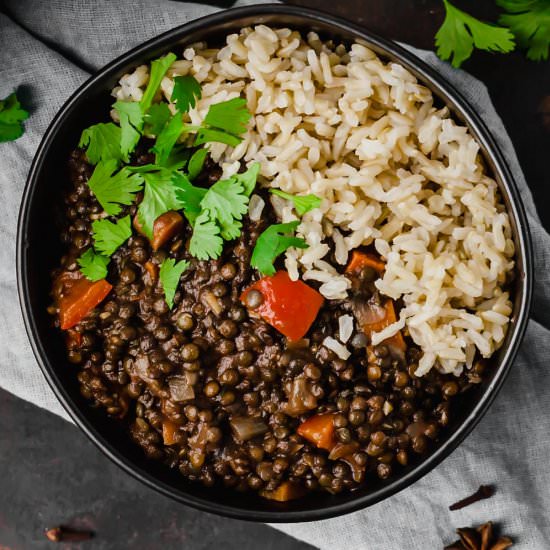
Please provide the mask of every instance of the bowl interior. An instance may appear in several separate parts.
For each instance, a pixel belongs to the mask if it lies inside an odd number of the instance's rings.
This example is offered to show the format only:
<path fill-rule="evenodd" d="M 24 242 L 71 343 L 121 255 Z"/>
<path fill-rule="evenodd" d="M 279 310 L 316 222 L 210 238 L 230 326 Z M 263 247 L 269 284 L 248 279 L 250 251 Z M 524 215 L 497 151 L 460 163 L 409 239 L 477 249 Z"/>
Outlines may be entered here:
<path fill-rule="evenodd" d="M 108 455 L 126 470 L 165 494 L 202 509 L 244 519 L 275 521 L 304 521 L 336 515 L 377 502 L 409 484 L 428 471 L 451 451 L 474 425 L 488 405 L 504 378 L 523 332 L 529 300 L 529 243 L 521 205 L 505 165 L 484 127 L 460 98 L 425 65 L 397 46 L 371 36 L 350 24 L 303 9 L 279 6 L 254 6 L 220 13 L 173 30 L 143 45 L 109 65 L 80 89 L 68 102 L 52 124 L 36 156 L 30 175 L 21 212 L 18 248 L 18 273 L 23 311 L 33 348 L 48 380 L 77 423 Z M 220 488 L 206 488 L 199 484 L 187 482 L 178 472 L 145 458 L 140 448 L 130 440 L 123 426 L 92 407 L 80 394 L 74 367 L 67 363 L 62 335 L 51 327 L 48 313 L 50 283 L 49 272 L 57 263 L 62 253 L 58 230 L 62 192 L 68 180 L 66 167 L 68 156 L 77 143 L 82 129 L 100 121 L 107 121 L 111 103 L 110 91 L 124 73 L 170 50 L 181 52 L 184 46 L 200 40 L 217 46 L 226 35 L 243 27 L 259 23 L 292 27 L 307 32 L 314 29 L 322 38 L 350 43 L 359 38 L 384 58 L 398 61 L 414 73 L 466 124 L 481 143 L 484 157 L 500 186 L 511 216 L 518 255 L 513 318 L 505 343 L 494 358 L 490 376 L 464 399 L 456 404 L 451 424 L 429 458 L 411 465 L 389 481 L 373 480 L 361 489 L 342 495 L 313 494 L 303 499 L 283 504 L 265 500 L 252 493 L 242 494 Z"/>

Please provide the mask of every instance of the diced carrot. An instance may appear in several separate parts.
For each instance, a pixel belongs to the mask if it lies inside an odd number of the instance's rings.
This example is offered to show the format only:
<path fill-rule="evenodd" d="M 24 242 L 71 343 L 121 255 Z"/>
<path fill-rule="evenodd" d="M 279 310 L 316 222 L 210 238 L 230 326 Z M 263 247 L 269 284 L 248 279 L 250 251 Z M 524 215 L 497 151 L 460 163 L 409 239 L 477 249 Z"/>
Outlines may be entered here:
<path fill-rule="evenodd" d="M 379 332 L 388 326 L 396 322 L 397 319 L 393 300 L 387 299 L 383 306 L 383 310 L 377 308 L 376 312 L 370 320 L 363 325 L 363 330 L 369 338 L 374 332 Z M 389 345 L 393 345 L 403 351 L 406 349 L 406 344 L 400 331 L 393 336 L 383 341 L 384 344 Z M 379 313 L 381 311 L 385 312 L 385 315 L 381 317 Z"/>
<path fill-rule="evenodd" d="M 247 296 L 252 289 L 261 292 L 262 300 L 258 306 L 251 309 L 291 341 L 300 340 L 307 332 L 315 319 L 324 300 L 321 294 L 300 280 L 292 281 L 286 271 L 278 271 L 275 275 L 264 277 L 244 290 L 240 298 L 244 305 L 248 307 Z"/>
<path fill-rule="evenodd" d="M 150 240 L 152 248 L 156 251 L 163 246 L 173 237 L 183 230 L 184 222 L 183 217 L 178 213 L 174 211 L 168 211 L 157 218 L 154 223 L 153 228 L 153 238 Z M 134 228 L 140 233 L 145 235 L 143 228 L 136 215 L 133 221 Z"/>
<path fill-rule="evenodd" d="M 59 316 L 61 329 L 66 330 L 72 328 L 84 318 L 108 295 L 113 286 L 104 279 L 93 282 L 83 277 L 73 282 L 59 301 Z"/>
<path fill-rule="evenodd" d="M 285 502 L 299 498 L 305 495 L 306 491 L 302 486 L 287 480 L 282 482 L 274 491 L 261 491 L 260 494 L 264 498 L 281 502 Z"/>
<path fill-rule="evenodd" d="M 370 267 L 376 271 L 381 275 L 385 269 L 385 263 L 377 256 L 375 254 L 362 252 L 357 250 L 354 250 L 350 261 L 345 271 L 348 275 L 359 271 L 366 267 Z"/>
<path fill-rule="evenodd" d="M 306 420 L 298 427 L 297 432 L 298 434 L 312 443 L 319 448 L 325 449 L 330 451 L 336 443 L 335 435 L 334 416 L 331 412 L 326 414 L 318 414 L 311 417 Z"/>
<path fill-rule="evenodd" d="M 176 443 L 176 436 L 179 426 L 175 423 L 169 420 L 164 419 L 162 425 L 163 441 L 165 445 L 172 445 Z"/>

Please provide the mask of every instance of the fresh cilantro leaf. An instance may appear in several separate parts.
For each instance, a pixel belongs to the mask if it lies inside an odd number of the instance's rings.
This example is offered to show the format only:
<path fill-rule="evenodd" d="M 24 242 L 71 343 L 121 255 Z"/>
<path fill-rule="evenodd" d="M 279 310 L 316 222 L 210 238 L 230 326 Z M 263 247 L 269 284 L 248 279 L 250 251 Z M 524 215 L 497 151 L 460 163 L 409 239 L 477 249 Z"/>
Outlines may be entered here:
<path fill-rule="evenodd" d="M 110 257 L 132 234 L 130 215 L 118 220 L 114 223 L 106 219 L 96 220 L 92 223 L 94 244 L 94 248 L 103 255 Z"/>
<path fill-rule="evenodd" d="M 28 118 L 29 114 L 26 110 L 22 109 L 15 92 L 0 101 L 0 142 L 12 141 L 18 139 L 24 132 L 22 122 Z"/>
<path fill-rule="evenodd" d="M 198 146 L 210 142 L 215 142 L 224 143 L 233 147 L 239 144 L 243 140 L 239 137 L 233 135 L 222 130 L 201 127 L 197 131 L 194 145 Z"/>
<path fill-rule="evenodd" d="M 169 170 L 175 171 L 180 169 L 187 165 L 188 162 L 191 155 L 190 149 L 184 144 L 176 144 L 170 152 L 166 160 L 163 165 L 163 167 Z"/>
<path fill-rule="evenodd" d="M 201 172 L 203 168 L 206 159 L 208 155 L 208 151 L 205 149 L 199 149 L 194 152 L 189 161 L 187 169 L 188 175 L 190 180 L 194 180 Z"/>
<path fill-rule="evenodd" d="M 108 271 L 107 267 L 109 263 L 109 258 L 100 254 L 96 254 L 92 248 L 90 248 L 84 252 L 81 257 L 77 259 L 77 262 L 80 267 L 80 270 L 85 277 L 92 281 L 97 281 L 103 279 L 107 276 Z"/>
<path fill-rule="evenodd" d="M 150 71 L 149 80 L 145 91 L 140 102 L 143 112 L 147 112 L 151 106 L 154 98 L 166 73 L 177 57 L 174 53 L 169 53 L 164 56 L 156 60 L 152 61 Z"/>
<path fill-rule="evenodd" d="M 218 226 L 210 219 L 207 211 L 203 211 L 196 219 L 194 225 L 193 234 L 190 240 L 189 251 L 193 256 L 201 260 L 215 259 L 219 257 L 222 251 L 223 243 Z"/>
<path fill-rule="evenodd" d="M 167 122 L 157 138 L 154 147 L 150 150 L 155 153 L 155 163 L 159 165 L 164 165 L 168 159 L 169 156 L 183 130 L 184 126 L 181 114 L 178 112 Z"/>
<path fill-rule="evenodd" d="M 167 122 L 171 117 L 171 113 L 167 103 L 153 103 L 145 115 L 144 120 L 146 124 L 145 133 L 150 135 L 158 136 Z"/>
<path fill-rule="evenodd" d="M 100 161 L 95 168 L 93 173 L 88 181 L 88 185 L 106 213 L 115 216 L 119 214 L 121 210 L 121 205 L 131 205 L 136 197 L 134 195 L 142 189 L 144 176 L 138 173 L 133 173 L 126 167 L 114 174 L 117 168 L 118 162 L 114 159 L 104 161 Z"/>
<path fill-rule="evenodd" d="M 527 58 L 534 61 L 547 60 L 548 58 L 550 43 L 550 2 L 547 0 L 497 0 L 497 4 L 505 9 L 509 13 L 501 15 L 499 23 L 509 27 L 516 39 L 518 44 L 522 48 L 527 49 Z"/>
<path fill-rule="evenodd" d="M 128 162 L 129 156 L 134 150 L 140 138 L 143 127 L 143 113 L 139 103 L 130 101 L 117 101 L 113 106 L 120 118 L 121 136 L 120 146 L 121 152 L 125 162 Z"/>
<path fill-rule="evenodd" d="M 487 51 L 504 53 L 512 51 L 515 47 L 513 34 L 508 29 L 483 22 L 458 9 L 447 0 L 443 0 L 446 12 L 446 17 L 435 38 L 437 49 L 437 55 L 444 60 L 452 59 L 452 65 L 457 68 L 471 55 L 474 47 Z"/>
<path fill-rule="evenodd" d="M 172 181 L 173 171 L 162 168 L 159 172 L 146 172 L 141 174 L 145 182 L 143 199 L 138 208 L 138 220 L 141 225 L 146 236 L 152 239 L 154 222 L 159 216 L 171 210 L 179 210 L 183 206 L 182 202 L 178 199 L 177 194 L 179 187 Z"/>
<path fill-rule="evenodd" d="M 243 192 L 243 186 L 234 178 L 218 181 L 208 189 L 200 204 L 203 210 L 207 210 L 211 220 L 217 222 L 220 228 L 222 239 L 229 240 L 239 237 L 242 224 L 239 220 L 241 220 L 243 215 L 247 212 L 248 198 Z"/>
<path fill-rule="evenodd" d="M 82 148 L 86 148 L 86 156 L 90 163 L 97 164 L 101 161 L 115 160 L 117 164 L 122 161 L 124 156 L 121 150 L 121 127 L 111 122 L 109 123 L 100 123 L 89 127 L 82 132 L 78 146 Z"/>
<path fill-rule="evenodd" d="M 258 238 L 251 257 L 251 265 L 264 275 L 274 275 L 276 270 L 273 264 L 277 257 L 291 247 L 301 248 L 304 249 L 309 247 L 303 238 L 294 237 L 294 233 L 300 222 L 299 220 L 287 223 L 275 224 L 268 227 Z"/>
<path fill-rule="evenodd" d="M 202 97 L 200 84 L 198 82 L 192 75 L 188 75 L 184 76 L 178 76 L 174 78 L 174 89 L 171 97 L 171 101 L 176 104 L 176 107 L 180 113 L 185 113 L 189 111 L 189 109 L 195 107 L 196 103 L 196 99 L 200 99 Z"/>
<path fill-rule="evenodd" d="M 176 195 L 182 206 L 185 216 L 191 224 L 194 224 L 196 219 L 201 212 L 201 202 L 207 192 L 206 189 L 192 185 L 189 181 L 188 177 L 180 173 L 175 173 L 171 179 L 176 187 Z"/>
<path fill-rule="evenodd" d="M 239 173 L 232 176 L 235 180 L 243 186 L 244 194 L 249 198 L 256 186 L 257 178 L 259 174 L 260 170 L 260 162 L 253 162 L 250 166 L 244 173 Z"/>
<path fill-rule="evenodd" d="M 182 260 L 176 263 L 174 258 L 166 258 L 161 264 L 159 272 L 159 278 L 163 288 L 166 302 L 171 310 L 172 310 L 175 293 L 180 280 L 181 275 L 190 265 L 188 261 Z"/>
<path fill-rule="evenodd" d="M 207 114 L 204 120 L 205 124 L 211 127 L 223 130 L 228 133 L 233 135 L 238 136 L 246 132 L 246 127 L 248 122 L 252 116 L 246 105 L 246 99 L 242 98 L 235 98 L 230 100 L 211 105 Z"/>
<path fill-rule="evenodd" d="M 293 202 L 297 214 L 301 216 L 307 212 L 314 209 L 319 207 L 322 203 L 322 199 L 313 194 L 306 195 L 302 196 L 298 195 L 293 195 L 285 192 L 279 189 L 270 189 L 270 192 L 273 194 Z"/>

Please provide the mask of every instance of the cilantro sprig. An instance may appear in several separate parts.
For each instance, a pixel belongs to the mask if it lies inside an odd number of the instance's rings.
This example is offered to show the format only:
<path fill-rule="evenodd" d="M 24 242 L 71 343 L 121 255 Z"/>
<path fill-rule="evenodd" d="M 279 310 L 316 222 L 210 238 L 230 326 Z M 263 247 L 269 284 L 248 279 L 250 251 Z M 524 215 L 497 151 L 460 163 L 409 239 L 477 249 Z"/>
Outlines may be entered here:
<path fill-rule="evenodd" d="M 271 193 L 292 202 L 297 214 L 301 216 L 313 209 L 319 208 L 322 202 L 321 198 L 313 194 L 303 195 L 293 195 L 278 189 L 270 189 Z"/>
<path fill-rule="evenodd" d="M 91 281 L 97 281 L 106 278 L 108 271 L 109 257 L 96 253 L 93 248 L 88 248 L 77 260 L 77 262 L 83 275 Z"/>
<path fill-rule="evenodd" d="M 116 250 L 130 238 L 132 232 L 130 216 L 125 216 L 114 223 L 107 219 L 95 220 L 92 224 L 94 247 L 98 252 L 108 257 L 112 256 Z"/>
<path fill-rule="evenodd" d="M 550 46 L 550 2 L 547 0 L 496 0 L 498 5 L 503 8 L 509 13 L 500 15 L 499 22 L 501 25 L 508 26 L 514 35 L 519 46 L 527 51 L 526 55 L 528 59 L 535 61 L 547 60 Z"/>
<path fill-rule="evenodd" d="M 22 108 L 15 92 L 4 99 L 0 101 L 0 142 L 14 141 L 23 135 L 24 129 L 22 122 L 28 118 L 29 114 L 27 111 Z"/>
<path fill-rule="evenodd" d="M 513 34 L 508 29 L 483 22 L 457 8 L 447 0 L 443 0 L 446 13 L 445 19 L 435 38 L 438 56 L 444 60 L 451 59 L 451 64 L 457 68 L 472 55 L 474 47 L 487 51 L 504 53 L 512 51 L 515 47 Z"/>
<path fill-rule="evenodd" d="M 161 264 L 159 272 L 159 278 L 164 291 L 166 303 L 167 303 L 171 310 L 174 304 L 174 296 L 182 274 L 188 268 L 190 264 L 188 261 L 182 260 L 176 263 L 175 259 L 171 258 L 166 258 Z"/>
<path fill-rule="evenodd" d="M 293 236 L 300 222 L 299 219 L 291 222 L 278 224 L 274 224 L 268 227 L 258 238 L 251 257 L 251 265 L 264 275 L 273 275 L 277 272 L 274 266 L 275 259 L 288 249 L 292 247 L 304 249 L 309 247 L 304 239 Z"/>

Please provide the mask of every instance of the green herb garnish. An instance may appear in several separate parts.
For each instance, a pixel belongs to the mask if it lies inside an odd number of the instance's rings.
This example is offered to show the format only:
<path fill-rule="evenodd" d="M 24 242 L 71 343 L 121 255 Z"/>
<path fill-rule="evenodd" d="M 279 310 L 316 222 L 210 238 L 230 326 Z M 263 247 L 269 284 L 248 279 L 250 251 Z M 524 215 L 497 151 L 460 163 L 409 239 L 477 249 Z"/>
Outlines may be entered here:
<path fill-rule="evenodd" d="M 183 207 L 183 203 L 178 197 L 179 188 L 177 182 L 173 176 L 172 170 L 162 169 L 157 172 L 148 172 L 141 174 L 145 182 L 143 199 L 138 208 L 138 220 L 142 227 L 143 232 L 152 240 L 153 234 L 154 221 L 163 214 L 171 210 L 178 210 Z"/>
<path fill-rule="evenodd" d="M 176 106 L 177 110 L 181 113 L 187 112 L 196 105 L 196 99 L 201 99 L 201 90 L 200 85 L 196 79 L 191 75 L 187 75 L 185 76 L 178 76 L 174 78 L 174 88 L 171 96 L 171 100 Z"/>
<path fill-rule="evenodd" d="M 291 201 L 298 215 L 302 216 L 307 212 L 316 208 L 319 208 L 322 202 L 321 198 L 313 194 L 303 195 L 304 196 L 290 194 L 278 189 L 270 189 L 270 193 Z"/>
<path fill-rule="evenodd" d="M 159 272 L 159 278 L 164 290 L 165 298 L 167 304 L 172 310 L 175 293 L 182 274 L 190 265 L 188 261 L 182 260 L 176 263 L 174 258 L 166 258 L 161 264 Z"/>
<path fill-rule="evenodd" d="M 111 122 L 109 123 L 101 123 L 93 125 L 83 131 L 78 146 L 86 149 L 86 154 L 88 161 L 92 164 L 97 164 L 101 161 L 106 161 L 115 160 L 118 165 L 124 158 L 121 149 L 121 127 Z"/>
<path fill-rule="evenodd" d="M 177 189 L 176 194 L 177 198 L 180 202 L 185 215 L 189 222 L 193 225 L 196 219 L 200 214 L 202 210 L 201 206 L 201 202 L 208 190 L 191 184 L 188 177 L 180 173 L 173 174 L 173 182 Z"/>
<path fill-rule="evenodd" d="M 505 9 L 509 13 L 501 15 L 499 23 L 509 27 L 516 39 L 519 46 L 527 50 L 526 57 L 534 61 L 547 60 L 550 44 L 550 2 L 547 0 L 497 0 L 497 4 Z"/>
<path fill-rule="evenodd" d="M 80 267 L 80 270 L 85 277 L 92 281 L 97 281 L 103 279 L 107 276 L 108 271 L 107 267 L 110 260 L 108 257 L 96 253 L 92 248 L 90 248 L 84 252 L 81 257 L 77 259 L 77 262 Z"/>
<path fill-rule="evenodd" d="M 130 153 L 134 151 L 141 137 L 141 133 L 143 129 L 143 114 L 140 104 L 135 102 L 122 101 L 118 101 L 112 106 L 119 114 L 121 131 L 120 140 L 120 148 L 122 156 L 125 162 L 128 162 Z"/>
<path fill-rule="evenodd" d="M 151 105 L 144 117 L 145 125 L 145 133 L 148 135 L 158 136 L 167 122 L 172 116 L 167 103 L 156 103 Z"/>
<path fill-rule="evenodd" d="M 130 215 L 118 220 L 114 223 L 106 219 L 97 220 L 92 223 L 94 246 L 95 250 L 105 256 L 109 257 L 125 242 L 129 239 L 132 234 L 131 222 Z"/>
<path fill-rule="evenodd" d="M 88 185 L 107 214 L 115 216 L 119 214 L 121 210 L 121 205 L 131 205 L 135 200 L 135 194 L 141 190 L 143 186 L 144 176 L 138 173 L 134 173 L 126 167 L 122 169 L 115 174 L 119 163 L 114 159 L 104 161 L 100 161 L 95 168 L 91 177 L 88 181 Z"/>
<path fill-rule="evenodd" d="M 209 216 L 207 211 L 203 211 L 195 220 L 193 228 L 193 234 L 190 240 L 189 251 L 193 256 L 201 260 L 215 259 L 219 257 L 222 251 L 223 245 L 223 240 L 219 234 L 220 230 L 214 221 L 210 220 Z"/>
<path fill-rule="evenodd" d="M 155 161 L 157 165 L 164 165 L 167 161 L 181 134 L 184 128 L 184 124 L 180 113 L 178 112 L 167 122 L 157 138 L 154 147 L 150 150 L 155 153 Z"/>
<path fill-rule="evenodd" d="M 139 104 L 140 104 L 143 113 L 147 112 L 151 106 L 154 98 L 167 71 L 177 58 L 176 54 L 169 53 L 164 56 L 156 60 L 152 61 L 151 66 L 149 80 L 145 91 Z"/>
<path fill-rule="evenodd" d="M 0 101 L 0 142 L 14 141 L 23 135 L 24 129 L 22 122 L 28 118 L 29 114 L 26 110 L 22 109 L 15 92 Z"/>
<path fill-rule="evenodd" d="M 202 171 L 205 161 L 208 155 L 208 151 L 205 149 L 197 149 L 193 154 L 190 159 L 187 168 L 188 175 L 190 180 L 194 180 Z"/>
<path fill-rule="evenodd" d="M 291 222 L 271 225 L 259 236 L 253 251 L 250 264 L 264 275 L 274 275 L 276 272 L 274 265 L 276 258 L 290 247 L 294 247 L 304 249 L 309 247 L 304 239 L 294 236 L 294 233 L 301 221 L 296 220 Z"/>

